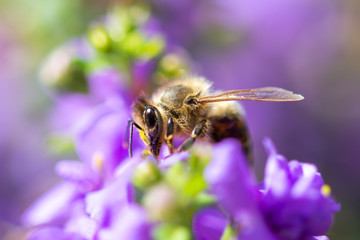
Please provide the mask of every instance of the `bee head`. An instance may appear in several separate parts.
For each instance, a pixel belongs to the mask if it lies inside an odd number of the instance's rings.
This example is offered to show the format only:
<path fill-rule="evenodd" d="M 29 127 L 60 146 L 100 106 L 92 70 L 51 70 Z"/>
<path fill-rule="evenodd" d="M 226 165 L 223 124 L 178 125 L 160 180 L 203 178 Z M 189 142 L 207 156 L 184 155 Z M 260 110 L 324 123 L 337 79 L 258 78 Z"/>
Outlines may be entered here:
<path fill-rule="evenodd" d="M 138 99 L 133 106 L 133 116 L 136 122 L 138 122 L 141 127 L 143 131 L 141 133 L 143 139 L 146 145 L 148 145 L 152 154 L 158 158 L 162 142 L 163 120 L 160 112 L 145 95 L 141 95 Z"/>
<path fill-rule="evenodd" d="M 161 145 L 162 145 L 161 140 L 163 125 L 162 119 L 161 115 L 159 111 L 156 107 L 150 105 L 146 105 L 144 108 L 143 114 L 142 114 L 144 126 L 145 134 L 146 137 L 151 151 L 154 156 L 158 156 L 160 151 Z"/>

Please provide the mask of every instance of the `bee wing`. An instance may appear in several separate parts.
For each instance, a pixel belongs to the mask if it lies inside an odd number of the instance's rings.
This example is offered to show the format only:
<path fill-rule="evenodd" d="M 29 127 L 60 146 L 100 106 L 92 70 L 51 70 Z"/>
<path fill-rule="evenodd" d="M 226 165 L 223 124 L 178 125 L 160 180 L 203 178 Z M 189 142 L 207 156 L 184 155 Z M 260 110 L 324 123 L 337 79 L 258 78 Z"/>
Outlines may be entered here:
<path fill-rule="evenodd" d="M 258 101 L 282 102 L 291 101 L 299 101 L 304 99 L 303 95 L 293 93 L 291 91 L 276 87 L 264 87 L 262 88 L 249 89 L 239 90 L 232 90 L 226 91 L 209 96 L 202 97 L 196 100 L 201 103 L 213 102 L 232 101 L 239 101 L 243 100 Z"/>

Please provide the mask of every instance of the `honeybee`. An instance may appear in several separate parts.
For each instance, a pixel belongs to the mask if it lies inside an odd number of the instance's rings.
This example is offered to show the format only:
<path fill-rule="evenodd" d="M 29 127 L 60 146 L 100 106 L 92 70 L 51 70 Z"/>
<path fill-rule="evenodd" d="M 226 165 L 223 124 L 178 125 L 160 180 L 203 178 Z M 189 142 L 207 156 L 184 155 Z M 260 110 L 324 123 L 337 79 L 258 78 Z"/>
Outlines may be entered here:
<path fill-rule="evenodd" d="M 141 137 L 153 155 L 157 160 L 162 145 L 167 144 L 170 154 L 176 151 L 181 151 L 189 149 L 197 138 L 206 139 L 214 142 L 218 142 L 225 138 L 237 138 L 242 144 L 242 150 L 250 160 L 251 158 L 251 148 L 250 139 L 247 126 L 244 117 L 244 113 L 238 101 L 246 100 L 280 102 L 304 100 L 303 96 L 281 88 L 273 87 L 269 87 L 240 90 L 233 90 L 217 92 L 211 90 L 211 83 L 202 77 L 190 77 L 174 81 L 166 84 L 155 92 L 150 98 L 142 93 L 132 107 L 132 114 L 133 118 L 128 121 L 129 141 L 129 155 L 132 155 L 131 142 L 132 144 L 133 125 L 139 130 Z M 188 137 L 177 149 L 174 148 L 173 139 L 174 136 Z"/>

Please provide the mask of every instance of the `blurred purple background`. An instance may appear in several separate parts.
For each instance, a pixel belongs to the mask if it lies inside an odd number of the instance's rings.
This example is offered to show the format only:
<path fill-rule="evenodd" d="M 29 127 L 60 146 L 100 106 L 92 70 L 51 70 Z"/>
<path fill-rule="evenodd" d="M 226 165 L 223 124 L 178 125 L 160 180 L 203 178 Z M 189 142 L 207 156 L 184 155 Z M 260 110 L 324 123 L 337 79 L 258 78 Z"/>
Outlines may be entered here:
<path fill-rule="evenodd" d="M 276 103 L 248 102 L 244 103 L 255 150 L 255 168 L 258 178 L 262 178 L 265 156 L 261 140 L 267 136 L 273 139 L 280 152 L 290 159 L 316 163 L 326 182 L 331 186 L 335 199 L 342 204 L 342 210 L 336 215 L 335 223 L 328 236 L 332 239 L 360 239 L 360 233 L 360 192 L 358 188 L 360 163 L 358 159 L 360 155 L 360 109 L 357 105 L 360 87 L 360 3 L 354 0 L 339 1 L 331 0 L 272 0 L 268 1 L 252 0 L 173 1 L 167 0 L 152 0 L 152 5 L 161 28 L 171 41 L 186 48 L 196 64 L 196 72 L 214 82 L 215 89 L 254 88 L 264 86 L 280 86 L 305 95 L 305 101 L 294 103 Z M 33 200 L 58 180 L 53 171 L 53 166 L 59 158 L 52 155 L 46 149 L 46 137 L 50 130 L 48 117 L 52 102 L 41 89 L 37 79 L 37 71 L 42 60 L 52 49 L 72 37 L 85 33 L 90 22 L 104 14 L 111 6 L 102 1 L 87 1 L 55 0 L 50 2 L 43 0 L 17 0 L 0 3 L 0 239 L 17 239 L 19 233 L 20 215 Z"/>

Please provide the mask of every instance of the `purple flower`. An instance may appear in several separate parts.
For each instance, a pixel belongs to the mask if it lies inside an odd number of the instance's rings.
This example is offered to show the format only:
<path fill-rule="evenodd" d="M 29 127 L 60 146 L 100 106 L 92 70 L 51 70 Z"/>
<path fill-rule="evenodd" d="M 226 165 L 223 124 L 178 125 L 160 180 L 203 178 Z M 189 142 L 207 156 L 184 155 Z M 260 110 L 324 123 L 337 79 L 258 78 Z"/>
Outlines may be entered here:
<path fill-rule="evenodd" d="M 207 208 L 200 211 L 194 216 L 193 225 L 193 232 L 196 239 L 201 240 L 216 240 L 221 239 L 221 237 L 228 223 L 228 221 L 224 215 L 218 209 L 214 208 Z"/>
<path fill-rule="evenodd" d="M 216 196 L 221 207 L 225 212 L 228 223 L 232 224 L 234 229 L 239 229 L 238 239 L 285 239 L 289 240 L 312 239 L 326 238 L 320 235 L 325 234 L 331 225 L 334 212 L 338 211 L 339 207 L 329 195 L 329 186 L 325 185 L 314 164 L 300 163 L 294 160 L 289 162 L 282 156 L 277 153 L 271 141 L 267 139 L 264 143 L 269 154 L 269 158 L 265 170 L 264 188 L 257 192 L 258 188 L 237 142 L 233 140 L 225 140 L 214 147 L 213 158 L 204 172 L 205 177 L 210 186 L 210 192 Z M 208 214 L 210 218 L 214 213 L 204 213 L 197 218 L 194 226 L 196 235 L 201 239 L 217 229 L 207 227 L 206 218 Z M 221 215 L 215 214 L 218 221 L 225 218 Z"/>
<path fill-rule="evenodd" d="M 133 190 L 130 184 L 132 169 L 139 162 L 135 159 L 141 159 L 139 155 L 127 161 L 127 150 L 122 145 L 125 135 L 127 124 L 129 117 L 129 109 L 120 98 L 113 98 L 98 106 L 77 125 L 76 146 L 81 162 L 67 160 L 59 162 L 56 167 L 56 173 L 65 180 L 45 194 L 28 209 L 23 217 L 24 225 L 30 227 L 46 225 L 63 227 L 64 239 L 70 233 L 74 233 L 86 239 L 92 239 L 97 233 L 99 228 L 103 227 L 101 219 L 95 215 L 91 208 L 94 206 L 102 206 L 103 216 L 107 216 L 109 201 L 118 206 L 122 203 L 126 205 L 132 195 Z M 111 197 L 106 195 L 105 198 L 99 197 L 92 202 L 87 200 L 98 194 L 98 192 L 110 193 Z M 136 153 L 139 146 L 140 140 L 136 133 L 134 136 L 133 148 Z M 116 191 L 116 197 L 113 196 Z M 110 212 L 116 212 L 115 209 Z"/>
<path fill-rule="evenodd" d="M 284 156 L 278 154 L 273 144 L 270 139 L 265 139 L 264 143 L 269 155 L 265 169 L 264 186 L 260 200 L 260 205 L 266 221 L 273 231 L 285 239 L 305 239 L 314 236 L 325 234 L 330 227 L 333 219 L 333 213 L 338 211 L 340 207 L 330 196 L 330 187 L 324 184 L 323 180 L 315 165 L 307 163 L 301 163 L 295 160 L 288 162 Z"/>
<path fill-rule="evenodd" d="M 114 201 L 124 196 L 121 192 L 132 191 L 130 184 L 130 177 L 125 177 L 123 173 L 119 178 L 116 178 L 116 168 L 128 155 L 127 149 L 122 146 L 126 132 L 127 122 L 130 117 L 129 108 L 119 97 L 110 98 L 102 104 L 98 105 L 79 120 L 74 128 L 76 145 L 76 149 L 82 162 L 66 160 L 59 162 L 56 167 L 56 172 L 65 181 L 52 189 L 31 206 L 23 216 L 24 225 L 28 227 L 32 227 L 44 225 L 53 227 L 40 227 L 30 234 L 30 239 L 47 239 L 52 234 L 57 234 L 57 239 L 93 239 L 98 234 L 98 230 L 104 225 L 99 225 L 99 221 L 85 210 L 91 206 L 86 205 L 86 197 L 98 189 L 105 190 L 109 189 L 112 196 L 116 191 L 118 198 L 111 197 L 110 199 Z M 138 134 L 134 134 L 133 148 L 135 152 L 140 142 Z M 111 185 L 116 185 L 120 180 L 121 184 L 113 191 Z M 96 206 L 103 206 L 100 201 L 96 201 Z M 131 158 L 132 164 L 138 162 Z M 116 210 L 111 209 L 114 214 Z M 80 210 L 77 206 L 81 205 Z"/>
<path fill-rule="evenodd" d="M 59 163 L 56 169 L 59 175 L 64 178 L 64 182 L 55 187 L 36 201 L 25 213 L 23 217 L 23 222 L 26 227 L 38 227 L 35 231 L 31 232 L 30 239 L 48 239 L 45 238 L 56 231 L 58 239 L 94 239 L 102 229 L 106 229 L 104 236 L 104 240 L 113 231 L 112 226 L 115 225 L 122 219 L 124 223 L 130 223 L 122 216 L 130 213 L 129 220 L 133 214 L 137 214 L 135 219 L 139 217 L 140 212 L 139 207 L 134 206 L 134 190 L 131 183 L 132 172 L 141 159 L 140 152 L 136 152 L 134 158 L 129 158 L 121 163 L 112 173 L 109 182 L 100 185 L 94 181 L 98 180 L 97 176 L 87 170 L 81 162 L 69 161 L 64 161 Z M 145 217 L 143 225 L 140 221 L 136 223 L 140 227 L 145 226 Z M 128 228 L 123 228 L 122 232 L 128 230 Z M 100 188 L 96 191 L 95 187 Z"/>
<path fill-rule="evenodd" d="M 223 208 L 233 221 L 235 221 L 240 230 L 238 237 L 241 239 L 276 239 L 270 231 L 265 223 L 257 204 L 257 197 L 254 178 L 250 171 L 247 161 L 241 150 L 241 147 L 237 140 L 227 139 L 214 146 L 213 158 L 207 167 L 204 173 L 206 179 L 210 186 L 210 192 L 216 195 L 219 205 Z"/>
<path fill-rule="evenodd" d="M 136 165 L 142 160 L 139 152 L 137 152 L 133 158 L 129 158 L 125 160 L 118 166 L 114 172 L 113 176 L 112 181 L 107 184 L 100 189 L 96 191 L 89 193 L 85 196 L 86 211 L 90 216 L 91 218 L 95 219 L 104 226 L 108 225 L 108 223 L 112 218 L 116 211 L 124 207 L 125 206 L 134 202 L 134 192 L 133 187 L 131 183 L 131 179 L 133 171 Z"/>
<path fill-rule="evenodd" d="M 50 120 L 53 126 L 54 130 L 62 131 L 62 133 L 67 132 L 73 135 L 76 131 L 77 124 L 83 120 L 91 111 L 99 105 L 106 103 L 108 101 L 114 102 L 118 101 L 119 102 L 124 101 L 129 105 L 131 95 L 125 85 L 125 81 L 118 71 L 112 68 L 104 68 L 91 72 L 87 79 L 88 85 L 88 93 L 69 93 L 58 95 L 54 98 L 56 105 L 52 112 Z M 127 107 L 124 113 L 129 115 L 129 107 Z"/>
<path fill-rule="evenodd" d="M 204 177 L 209 185 L 208 193 L 215 195 L 218 204 L 200 210 L 193 215 L 193 234 L 196 239 L 218 239 L 227 234 L 237 239 L 244 240 L 260 239 L 269 240 L 283 239 L 290 240 L 328 239 L 324 236 L 317 236 L 325 233 L 330 226 L 333 212 L 337 211 L 338 207 L 328 194 L 328 189 L 313 164 L 301 164 L 296 161 L 287 162 L 285 158 L 277 153 L 269 139 L 264 142 L 270 155 L 265 171 L 264 187 L 260 191 L 238 141 L 233 139 L 227 139 L 213 146 L 212 159 L 204 171 Z M 135 200 L 136 192 L 132 182 L 135 169 L 143 160 L 140 151 L 136 151 L 133 158 L 119 157 L 120 161 L 97 161 L 86 159 L 82 162 L 62 161 L 57 165 L 56 171 L 65 180 L 37 201 L 24 215 L 24 223 L 28 226 L 39 226 L 30 235 L 32 239 L 43 239 L 56 232 L 58 239 L 112 239 L 120 237 L 126 239 L 151 239 L 158 226 L 172 222 L 171 214 L 166 218 L 155 218 L 151 215 L 152 205 L 148 204 L 157 200 L 158 194 L 149 197 L 151 190 L 143 186 L 142 190 L 147 197 L 143 201 Z M 161 182 L 163 176 L 169 177 L 167 170 L 174 171 L 170 166 L 189 159 L 189 153 L 184 152 L 174 154 L 161 160 L 159 166 L 162 171 L 156 180 L 159 185 L 177 194 L 176 190 Z M 101 143 L 85 148 L 92 152 L 95 146 L 101 146 Z M 180 199 L 178 207 L 182 206 Z M 82 158 L 87 158 L 86 153 Z"/>
<path fill-rule="evenodd" d="M 139 206 L 135 204 L 131 204 L 116 212 L 114 212 L 115 216 L 113 218 L 112 222 L 108 228 L 105 228 L 99 232 L 99 239 L 102 240 L 123 239 L 127 239 L 148 240 L 153 239 L 151 236 L 152 226 L 144 209 Z"/>
<path fill-rule="evenodd" d="M 95 108 L 91 114 L 85 119 L 79 127 L 75 139 L 76 148 L 80 158 L 87 167 L 99 170 L 99 174 L 105 174 L 105 176 L 111 176 L 112 171 L 116 168 L 119 163 L 128 156 L 128 151 L 123 145 L 123 141 L 129 141 L 125 138 L 128 121 L 130 118 L 130 111 L 129 107 L 125 102 L 118 98 L 113 98 Z M 140 142 L 139 135 L 135 132 L 133 136 L 133 149 L 136 150 L 138 146 L 143 146 Z"/>

